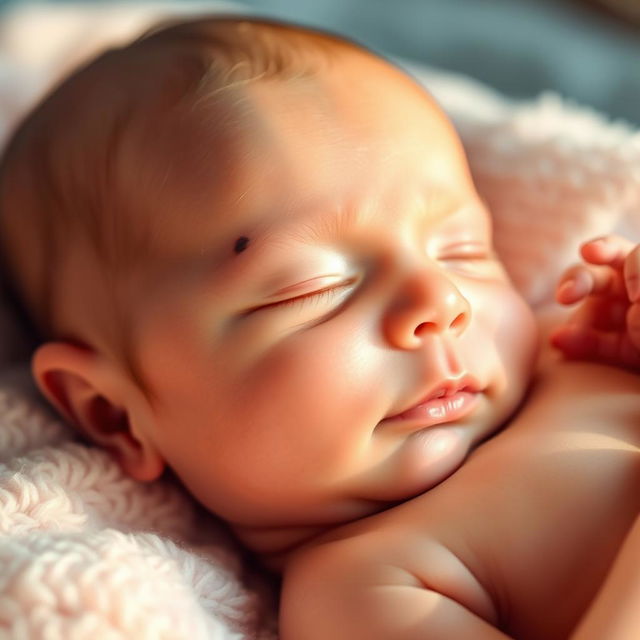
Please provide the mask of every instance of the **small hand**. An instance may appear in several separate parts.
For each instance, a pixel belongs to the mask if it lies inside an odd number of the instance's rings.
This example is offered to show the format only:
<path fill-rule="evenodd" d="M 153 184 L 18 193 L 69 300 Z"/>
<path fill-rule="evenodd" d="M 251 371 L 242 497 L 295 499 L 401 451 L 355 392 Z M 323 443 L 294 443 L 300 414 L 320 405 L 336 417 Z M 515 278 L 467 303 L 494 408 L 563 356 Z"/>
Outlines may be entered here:
<path fill-rule="evenodd" d="M 618 236 L 611 235 L 585 242 L 581 248 L 581 255 L 585 262 L 569 268 L 563 275 L 556 290 L 556 300 L 563 305 L 581 303 L 566 325 L 560 327 L 551 334 L 551 343 L 563 352 L 567 358 L 593 360 L 640 370 L 640 246 Z"/>

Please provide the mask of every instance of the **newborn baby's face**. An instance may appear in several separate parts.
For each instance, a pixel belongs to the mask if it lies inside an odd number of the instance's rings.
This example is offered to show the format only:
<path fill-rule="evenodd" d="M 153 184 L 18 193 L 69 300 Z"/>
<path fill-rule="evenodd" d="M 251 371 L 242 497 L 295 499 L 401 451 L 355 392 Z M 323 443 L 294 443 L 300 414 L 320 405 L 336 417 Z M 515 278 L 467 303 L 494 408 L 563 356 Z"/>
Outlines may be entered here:
<path fill-rule="evenodd" d="M 460 143 L 445 117 L 408 79 L 378 61 L 356 58 L 322 73 L 318 79 L 259 82 L 234 94 L 238 109 L 224 126 L 246 130 L 231 146 L 217 139 L 215 153 L 196 151 L 185 162 L 185 184 L 165 196 L 181 212 L 164 232 L 184 257 L 179 266 L 150 273 L 148 290 L 139 297 L 138 352 L 143 370 L 157 398 L 143 428 L 167 462 L 201 503 L 237 525 L 258 526 L 334 523 L 356 518 L 428 489 L 453 472 L 473 446 L 500 426 L 519 403 L 529 379 L 537 341 L 532 313 L 510 283 L 492 249 L 490 218 L 473 187 Z M 228 160 L 209 169 L 206 160 L 224 149 Z M 437 398 L 408 412 L 430 396 Z"/>

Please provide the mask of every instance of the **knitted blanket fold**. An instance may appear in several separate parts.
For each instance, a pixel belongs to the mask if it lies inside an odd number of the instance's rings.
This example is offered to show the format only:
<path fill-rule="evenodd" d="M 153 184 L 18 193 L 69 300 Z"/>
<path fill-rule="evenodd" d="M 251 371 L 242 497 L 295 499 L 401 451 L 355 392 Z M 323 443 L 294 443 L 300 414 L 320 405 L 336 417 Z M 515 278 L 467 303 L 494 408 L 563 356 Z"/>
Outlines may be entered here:
<path fill-rule="evenodd" d="M 276 590 L 268 577 L 255 567 L 217 519 L 203 510 L 170 476 L 142 485 L 125 476 L 107 453 L 83 441 L 47 407 L 30 381 L 26 337 L 7 304 L 0 298 L 0 637 L 9 640 L 276 640 Z M 620 229 L 640 242 L 640 134 L 629 127 L 549 95 L 524 103 L 512 103 L 470 79 L 403 63 L 435 95 L 459 130 L 468 153 L 474 178 L 494 217 L 497 247 L 518 287 L 534 306 L 549 302 L 555 279 L 564 267 L 577 259 L 577 243 L 591 236 Z M 51 62 L 65 57 L 40 50 L 38 38 L 24 38 L 35 18 L 25 10 L 5 22 L 0 74 L 0 134 L 57 73 Z M 142 21 L 139 7 L 131 21 L 116 8 L 76 9 L 73 34 L 54 8 L 38 12 L 37 19 L 50 38 L 64 29 L 63 45 L 70 52 L 74 37 L 81 46 L 90 24 L 93 44 L 115 42 L 122 34 L 164 15 L 167 7 L 146 6 Z M 100 40 L 93 11 L 100 11 Z"/>
<path fill-rule="evenodd" d="M 59 421 L 37 396 L 25 365 L 5 369 L 0 381 L 0 637 L 10 639 L 82 640 L 86 639 L 179 640 L 274 640 L 275 602 L 269 583 L 255 570 L 251 588 L 246 583 L 244 554 L 214 517 L 204 512 L 171 478 L 148 484 L 139 484 L 124 475 L 108 453 L 79 440 L 71 428 Z"/>

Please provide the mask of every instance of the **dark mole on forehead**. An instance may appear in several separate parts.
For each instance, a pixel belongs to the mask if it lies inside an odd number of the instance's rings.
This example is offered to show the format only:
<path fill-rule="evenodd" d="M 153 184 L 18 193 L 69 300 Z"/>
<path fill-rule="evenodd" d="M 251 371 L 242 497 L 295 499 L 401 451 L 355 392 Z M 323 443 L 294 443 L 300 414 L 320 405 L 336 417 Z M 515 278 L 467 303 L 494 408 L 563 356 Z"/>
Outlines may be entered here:
<path fill-rule="evenodd" d="M 234 252 L 237 253 L 243 252 L 247 247 L 249 243 L 249 238 L 245 236 L 241 236 L 236 240 L 234 248 Z"/>

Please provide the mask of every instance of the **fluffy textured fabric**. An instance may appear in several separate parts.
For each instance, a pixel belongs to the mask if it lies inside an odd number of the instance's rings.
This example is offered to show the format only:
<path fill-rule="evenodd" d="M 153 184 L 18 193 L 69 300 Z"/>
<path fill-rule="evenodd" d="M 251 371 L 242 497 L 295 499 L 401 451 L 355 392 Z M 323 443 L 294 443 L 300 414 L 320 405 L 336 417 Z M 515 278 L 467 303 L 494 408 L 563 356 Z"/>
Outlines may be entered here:
<path fill-rule="evenodd" d="M 271 585 L 258 574 L 245 578 L 248 562 L 216 518 L 200 509 L 183 490 L 168 479 L 143 486 L 127 478 L 107 453 L 75 439 L 73 431 L 56 419 L 35 395 L 24 366 L 4 370 L 0 385 L 0 637 L 15 640 L 106 640 L 128 638 L 135 640 L 274 640 L 275 606 Z"/>
<path fill-rule="evenodd" d="M 609 122 L 604 116 L 589 109 L 567 103 L 555 94 L 546 94 L 533 101 L 521 103 L 509 102 L 470 79 L 440 72 L 408 66 L 409 70 L 427 87 L 449 114 L 463 139 L 478 190 L 489 206 L 494 222 L 496 246 L 517 286 L 533 306 L 550 303 L 557 278 L 567 266 L 578 259 L 577 248 L 580 242 L 595 236 L 616 231 L 640 242 L 640 132 L 622 122 Z"/>
<path fill-rule="evenodd" d="M 8 306 L 0 304 L 0 636 L 9 640 L 121 640 L 265 640 L 276 639 L 274 586 L 251 563 L 214 517 L 200 509 L 170 477 L 144 486 L 126 478 L 108 454 L 83 442 L 45 406 L 30 382 L 24 340 Z M 533 305 L 548 302 L 555 278 L 576 256 L 577 243 L 593 235 L 621 228 L 640 240 L 640 135 L 624 125 L 609 123 L 598 114 L 563 103 L 557 96 L 544 96 L 530 103 L 512 104 L 468 79 L 414 67 L 410 70 L 431 90 L 451 116 L 462 135 L 478 187 L 495 216 L 497 244 L 517 284 Z M 50 61 L 69 62 L 62 51 L 42 50 L 40 38 L 23 36 L 46 29 L 49 44 L 58 29 L 67 29 L 59 41 L 71 52 L 73 39 L 80 44 L 92 28 L 92 47 L 118 39 L 159 15 L 157 8 L 147 6 L 145 13 L 123 14 L 100 8 L 100 33 L 96 35 L 95 13 L 73 14 L 73 29 L 57 13 L 19 14 L 5 23 L 5 59 L 0 75 L 0 109 L 4 108 L 4 128 L 61 68 Z"/>

